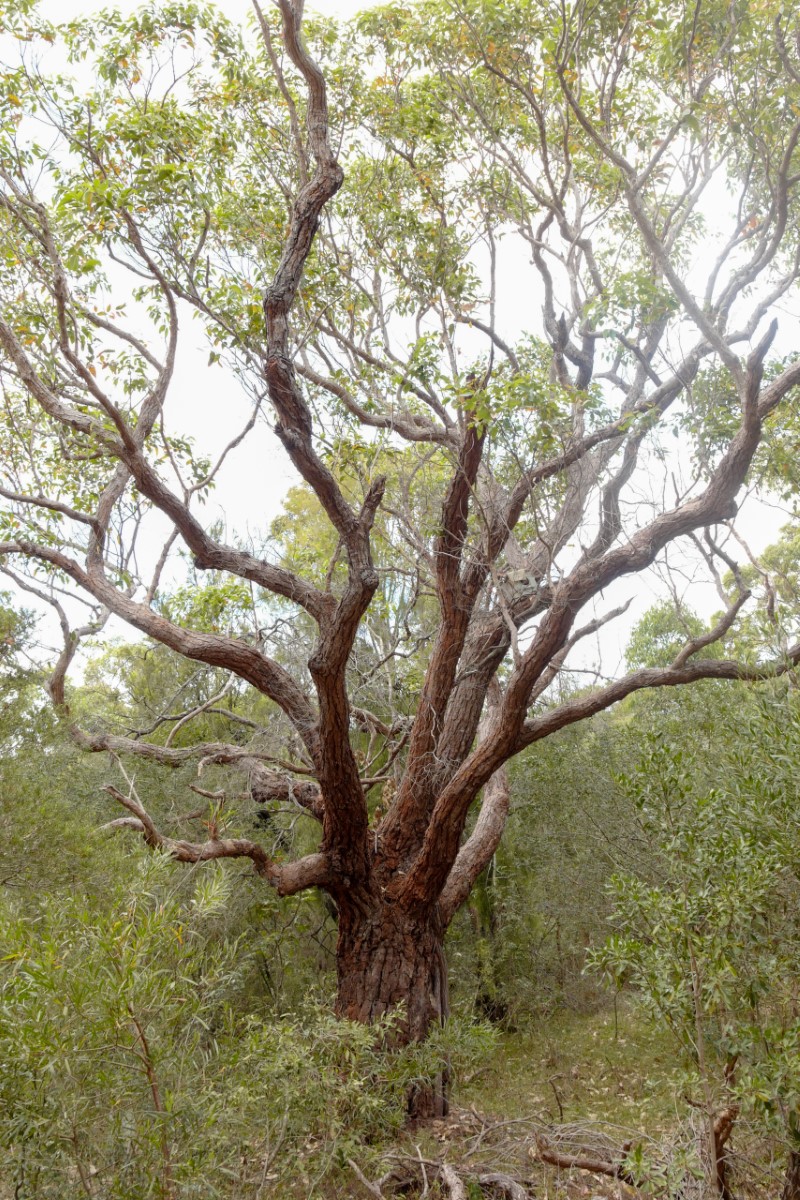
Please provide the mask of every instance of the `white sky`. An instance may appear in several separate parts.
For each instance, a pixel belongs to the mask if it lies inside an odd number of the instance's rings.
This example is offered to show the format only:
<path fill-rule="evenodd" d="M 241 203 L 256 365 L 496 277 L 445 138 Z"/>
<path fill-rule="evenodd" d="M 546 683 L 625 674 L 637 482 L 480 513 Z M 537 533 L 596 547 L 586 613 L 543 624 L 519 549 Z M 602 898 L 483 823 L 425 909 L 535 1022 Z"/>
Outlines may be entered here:
<path fill-rule="evenodd" d="M 134 12 L 143 5 L 141 0 L 40 0 L 39 9 L 42 15 L 53 21 L 65 21 L 105 9 L 117 9 L 124 13 Z M 316 4 L 308 0 L 307 10 L 317 12 L 323 15 L 347 18 L 372 5 L 377 0 L 320 0 Z M 253 12 L 250 0 L 220 0 L 217 6 L 231 20 L 244 21 L 245 17 Z M 268 8 L 270 0 L 264 0 L 263 7 Z"/>

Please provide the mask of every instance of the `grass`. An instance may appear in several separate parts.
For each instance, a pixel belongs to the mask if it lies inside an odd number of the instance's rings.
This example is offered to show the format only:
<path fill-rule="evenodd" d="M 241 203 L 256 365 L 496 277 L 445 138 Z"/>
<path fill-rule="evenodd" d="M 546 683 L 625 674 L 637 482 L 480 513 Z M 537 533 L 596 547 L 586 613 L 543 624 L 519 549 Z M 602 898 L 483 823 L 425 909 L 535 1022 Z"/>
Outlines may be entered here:
<path fill-rule="evenodd" d="M 405 1131 L 392 1148 L 412 1160 L 416 1154 L 458 1165 L 466 1181 L 471 1170 L 500 1169 L 528 1179 L 532 1194 L 551 1200 L 578 1200 L 587 1196 L 617 1200 L 639 1194 L 619 1180 L 544 1166 L 531 1155 L 532 1133 L 523 1123 L 600 1127 L 618 1145 L 640 1133 L 655 1141 L 675 1130 L 680 1118 L 675 1109 L 677 1057 L 670 1033 L 655 1028 L 631 1002 L 618 1002 L 616 1013 L 611 1007 L 584 1015 L 565 1010 L 514 1032 L 500 1034 L 488 1059 L 479 1063 L 473 1075 L 455 1081 L 452 1112 L 446 1120 Z M 367 1194 L 345 1170 L 340 1181 L 329 1180 L 326 1200 L 353 1200 Z M 478 1154 L 476 1138 L 485 1127 L 490 1133 Z M 518 1126 L 492 1128 L 492 1122 L 518 1122 Z M 428 1195 L 433 1200 L 444 1194 L 433 1184 Z"/>
<path fill-rule="evenodd" d="M 489 1066 L 456 1087 L 455 1102 L 503 1120 L 527 1116 L 545 1122 L 599 1122 L 653 1135 L 674 1125 L 676 1118 L 674 1073 L 679 1064 L 673 1040 L 667 1031 L 656 1028 L 632 1005 L 619 1003 L 616 1011 L 602 1011 L 586 1015 L 562 1011 L 530 1029 L 501 1035 Z"/>

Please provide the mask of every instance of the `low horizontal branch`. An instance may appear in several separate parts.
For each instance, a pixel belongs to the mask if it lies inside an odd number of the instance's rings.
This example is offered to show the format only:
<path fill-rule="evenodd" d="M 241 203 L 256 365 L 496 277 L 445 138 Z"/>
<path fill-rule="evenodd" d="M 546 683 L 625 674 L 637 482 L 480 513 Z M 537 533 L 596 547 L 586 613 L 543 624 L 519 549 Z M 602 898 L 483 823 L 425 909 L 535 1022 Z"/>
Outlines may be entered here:
<path fill-rule="evenodd" d="M 250 858 L 258 874 L 267 879 L 280 896 L 291 895 L 314 886 L 325 886 L 329 878 L 327 857 L 319 853 L 306 856 L 302 859 L 285 864 L 276 864 L 258 843 L 242 838 L 212 838 L 201 844 L 165 836 L 160 832 L 142 804 L 132 795 L 125 795 L 111 784 L 103 789 L 132 814 L 112 821 L 103 827 L 107 829 L 128 828 L 141 833 L 148 846 L 166 853 L 179 862 L 196 863 L 225 858 Z"/>

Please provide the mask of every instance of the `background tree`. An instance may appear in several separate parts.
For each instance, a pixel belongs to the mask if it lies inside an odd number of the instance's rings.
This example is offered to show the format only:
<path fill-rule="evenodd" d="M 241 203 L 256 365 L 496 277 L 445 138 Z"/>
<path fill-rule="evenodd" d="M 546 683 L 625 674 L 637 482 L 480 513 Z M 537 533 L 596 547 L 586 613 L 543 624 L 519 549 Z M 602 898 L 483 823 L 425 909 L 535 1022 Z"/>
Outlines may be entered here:
<path fill-rule="evenodd" d="M 343 32 L 324 21 L 309 27 L 313 56 L 301 37 L 302 4 L 279 0 L 280 30 L 257 8 L 261 47 L 250 46 L 214 10 L 178 5 L 55 28 L 15 11 L 23 57 L 4 77 L 0 277 L 4 444 L 1 558 L 14 581 L 54 606 L 65 637 L 50 692 L 69 721 L 66 673 L 80 644 L 115 616 L 175 653 L 255 689 L 280 717 L 280 755 L 231 740 L 167 746 L 165 738 L 72 726 L 83 747 L 160 762 L 255 762 L 261 795 L 288 798 L 319 822 L 318 846 L 292 862 L 214 817 L 202 843 L 164 836 L 132 784 L 109 790 L 129 813 L 118 821 L 181 862 L 244 856 L 281 895 L 323 888 L 338 912 L 338 1012 L 367 1023 L 402 1004 L 405 1036 L 419 1040 L 448 1009 L 443 933 L 498 847 L 509 808 L 505 763 L 523 749 L 641 689 L 706 680 L 772 677 L 800 659 L 798 646 L 759 664 L 703 653 L 731 629 L 750 594 L 716 528 L 734 517 L 743 487 L 757 483 L 800 375 L 800 360 L 767 366 L 778 322 L 764 323 L 797 283 L 800 75 L 795 26 L 775 8 L 629 6 L 448 4 L 376 10 Z M 635 670 L 574 696 L 558 690 L 571 651 L 626 607 L 602 597 L 619 579 L 647 570 L 675 541 L 695 537 L 712 576 L 732 571 L 721 619 L 687 638 L 669 663 Z M 330 558 L 323 575 L 221 534 L 201 519 L 198 504 L 269 404 L 282 447 L 325 515 Z M 211 338 L 209 370 L 223 360 L 239 377 L 253 405 L 240 430 L 209 464 L 194 454 L 186 431 L 169 427 L 180 323 L 193 309 Z M 215 616 L 165 601 L 161 586 L 172 551 L 182 544 L 198 571 L 217 571 L 231 594 Z M 55 41 L 97 73 L 89 95 L 65 73 L 45 75 L 36 50 Z M 419 688 L 398 704 L 390 666 L 420 651 Z M 540 324 L 507 317 L 523 296 L 541 304 Z M 305 653 L 281 662 L 287 611 Z M 352 703 L 369 658 L 374 708 Z M 702 268 L 708 212 L 714 211 L 716 256 Z M 682 462 L 671 464 L 663 433 L 677 432 Z M 513 299 L 500 245 L 514 244 Z M 249 630 L 241 627 L 239 580 L 247 586 Z M 204 716 L 207 696 L 177 719 Z"/>

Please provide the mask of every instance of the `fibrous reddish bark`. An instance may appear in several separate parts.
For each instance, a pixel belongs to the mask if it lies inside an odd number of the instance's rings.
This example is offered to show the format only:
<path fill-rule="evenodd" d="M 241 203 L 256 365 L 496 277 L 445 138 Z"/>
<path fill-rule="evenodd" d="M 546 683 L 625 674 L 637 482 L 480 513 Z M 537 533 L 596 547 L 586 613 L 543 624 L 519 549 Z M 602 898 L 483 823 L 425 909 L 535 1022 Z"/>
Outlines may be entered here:
<path fill-rule="evenodd" d="M 409 916 L 401 907 L 384 901 L 365 911 L 361 908 L 340 908 L 338 921 L 337 964 L 338 985 L 336 1012 L 347 1019 L 372 1024 L 394 1013 L 399 1020 L 389 1028 L 389 1038 L 403 1042 L 424 1040 L 432 1026 L 445 1020 L 449 1010 L 447 965 L 444 950 L 442 924 L 435 917 L 421 921 Z M 419 1088 L 412 1099 L 412 1110 L 417 1117 L 445 1116 L 447 1103 L 445 1082 L 441 1078 L 430 1087 Z"/>
<path fill-rule="evenodd" d="M 367 915 L 340 911 L 337 953 L 338 989 L 337 1007 L 342 1016 L 370 1024 L 403 1005 L 402 1027 L 410 1040 L 422 1040 L 434 1022 L 443 1020 L 448 1011 L 447 971 L 443 950 L 443 928 L 434 921 L 419 922 L 409 917 L 396 905 L 382 903 Z"/>

